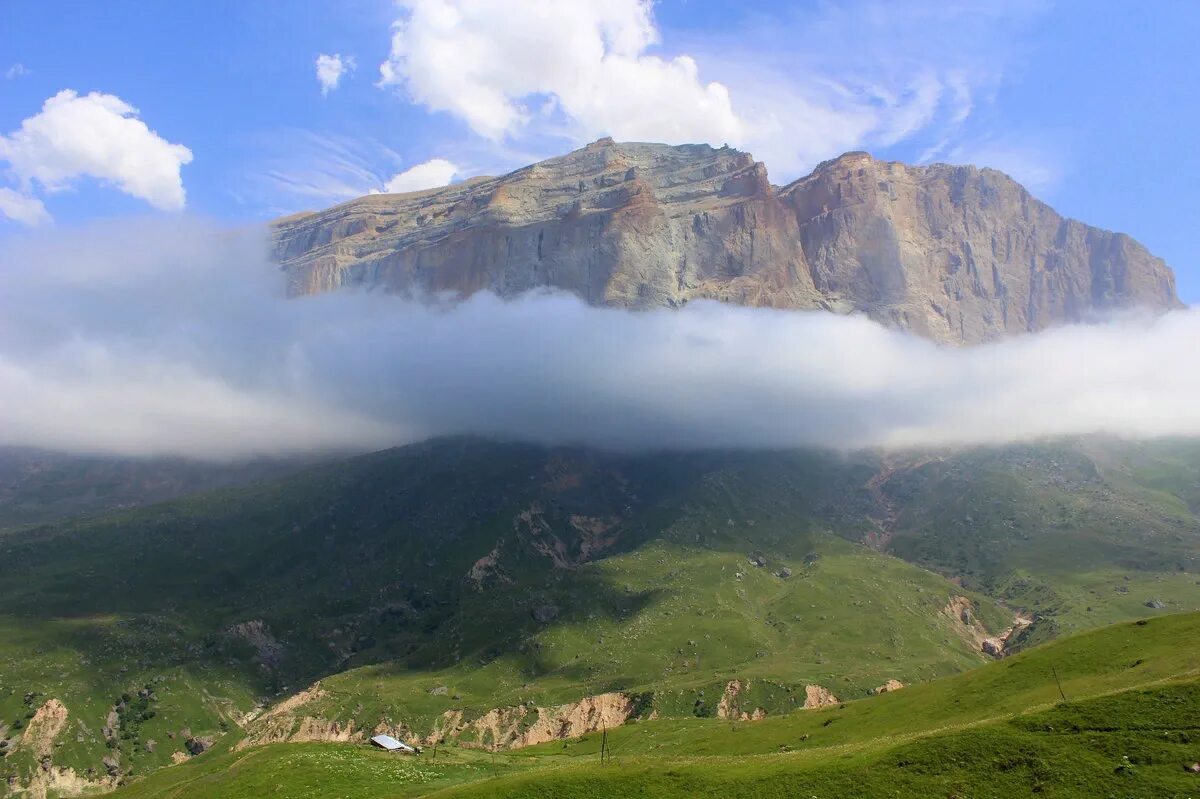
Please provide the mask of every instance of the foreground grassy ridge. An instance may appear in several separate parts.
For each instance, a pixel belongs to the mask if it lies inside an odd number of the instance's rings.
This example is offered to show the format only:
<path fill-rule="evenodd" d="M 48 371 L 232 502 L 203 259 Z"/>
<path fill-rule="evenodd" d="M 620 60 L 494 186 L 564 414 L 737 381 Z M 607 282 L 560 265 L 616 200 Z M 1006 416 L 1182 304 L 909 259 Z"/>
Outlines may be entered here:
<path fill-rule="evenodd" d="M 795 713 L 750 724 L 735 725 L 684 720 L 625 726 L 607 733 L 613 748 L 627 753 L 648 752 L 667 756 L 752 754 L 775 751 L 781 746 L 807 750 L 833 750 L 848 745 L 863 747 L 893 745 L 897 739 L 943 729 L 961 729 L 1052 706 L 1061 699 L 1059 682 L 1068 699 L 1093 697 L 1140 686 L 1200 678 L 1200 648 L 1190 644 L 1200 632 L 1200 614 L 1184 614 L 1134 623 L 1126 623 L 1065 638 L 965 673 L 824 711 Z M 574 754 L 585 755 L 599 751 L 599 739 L 591 736 L 569 746 Z M 521 751 L 531 755 L 548 753 L 555 744 Z"/>
<path fill-rule="evenodd" d="M 1200 758 L 1200 650 L 1190 645 L 1200 633 L 1200 613 L 1115 626 L 1075 636 L 951 677 L 823 711 L 803 711 L 754 723 L 734 723 L 705 719 L 659 719 L 608 731 L 612 764 L 598 766 L 600 736 L 496 755 L 444 747 L 435 763 L 429 753 L 388 770 L 386 757 L 363 746 L 288 744 L 204 757 L 162 772 L 121 791 L 115 796 L 238 799 L 251 796 L 384 798 L 418 795 L 540 797 L 715 796 L 924 797 L 1009 797 L 1035 794 L 1056 797 L 1182 797 L 1195 795 L 1198 778 L 1181 767 Z M 1062 703 L 1054 670 L 1071 701 Z"/>
<path fill-rule="evenodd" d="M 612 766 L 569 766 L 496 779 L 431 794 L 440 797 L 574 797 L 597 799 L 608 797 L 819 797 L 826 799 L 870 797 L 1004 799 L 1019 796 L 1040 796 L 1079 799 L 1108 796 L 1153 799 L 1184 799 L 1195 795 L 1198 777 L 1183 768 L 1196 760 L 1200 735 L 1192 710 L 1200 700 L 1200 685 L 1190 683 L 1077 703 L 1023 717 L 1021 723 L 997 722 L 960 732 L 937 734 L 882 751 L 846 751 L 834 757 L 816 758 L 787 754 L 737 758 L 717 757 L 659 761 L 633 757 Z M 1079 716 L 1112 719 L 1100 727 L 1080 727 L 1074 722 Z M 1154 717 L 1152 726 L 1142 724 L 1143 717 Z M 382 785 L 379 796 L 389 795 Z"/>
<path fill-rule="evenodd" d="M 113 795 L 125 799 L 147 799 L 163 797 L 178 799 L 257 799 L 268 796 L 289 797 L 336 797 L 340 799 L 365 799 L 415 797 L 457 785 L 514 774 L 531 767 L 527 762 L 514 762 L 504 757 L 494 758 L 482 752 L 450 748 L 439 752 L 436 761 L 430 755 L 417 758 L 395 755 L 357 745 L 323 743 L 270 745 L 236 753 L 213 753 L 184 766 L 167 769 L 146 780 L 136 782 Z"/>

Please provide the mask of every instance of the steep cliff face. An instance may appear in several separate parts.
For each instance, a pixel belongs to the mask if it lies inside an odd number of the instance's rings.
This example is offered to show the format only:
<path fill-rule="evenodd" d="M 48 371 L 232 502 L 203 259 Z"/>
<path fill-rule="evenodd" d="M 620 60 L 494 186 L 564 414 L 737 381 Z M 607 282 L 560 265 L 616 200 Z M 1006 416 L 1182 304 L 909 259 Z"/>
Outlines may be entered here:
<path fill-rule="evenodd" d="M 1064 218 L 1001 172 L 965 166 L 934 165 L 922 168 L 875 160 L 865 153 L 850 153 L 827 163 L 779 192 L 795 211 L 801 231 L 801 245 L 815 285 L 824 295 L 848 300 L 851 310 L 864 311 L 885 324 L 911 330 L 941 341 L 972 343 L 1084 319 L 1112 309 L 1143 306 L 1161 311 L 1179 306 L 1171 269 L 1131 238 Z"/>
<path fill-rule="evenodd" d="M 780 189 L 769 184 L 765 167 L 745 153 L 699 145 L 618 144 L 605 140 L 497 178 L 479 178 L 449 187 L 399 195 L 372 195 L 321 212 L 291 216 L 275 223 L 275 250 L 296 295 L 356 284 L 414 295 L 445 292 L 460 297 L 485 289 L 507 297 L 542 286 L 572 291 L 592 304 L 639 308 L 678 305 L 699 297 L 750 305 L 865 313 L 882 322 L 945 342 L 976 343 L 1010 333 L 1036 330 L 1114 308 L 1140 305 L 1162 310 L 1178 305 L 1171 270 L 1127 236 L 1097 230 L 1060 216 L 1001 173 L 969 167 L 909 167 L 854 152 L 819 166 L 813 174 Z"/>

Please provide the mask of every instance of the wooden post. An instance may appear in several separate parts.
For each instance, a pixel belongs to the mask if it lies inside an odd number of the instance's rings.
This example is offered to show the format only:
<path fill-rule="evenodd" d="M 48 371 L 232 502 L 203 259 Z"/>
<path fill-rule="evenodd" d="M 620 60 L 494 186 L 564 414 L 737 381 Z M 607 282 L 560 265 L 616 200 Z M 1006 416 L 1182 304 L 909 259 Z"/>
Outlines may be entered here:
<path fill-rule="evenodd" d="M 1066 697 L 1062 687 L 1061 682 L 1057 673 L 1056 669 L 1052 664 L 1052 673 L 1056 681 L 1057 686 L 1061 697 L 1064 702 L 1068 701 L 1067 697 Z"/>

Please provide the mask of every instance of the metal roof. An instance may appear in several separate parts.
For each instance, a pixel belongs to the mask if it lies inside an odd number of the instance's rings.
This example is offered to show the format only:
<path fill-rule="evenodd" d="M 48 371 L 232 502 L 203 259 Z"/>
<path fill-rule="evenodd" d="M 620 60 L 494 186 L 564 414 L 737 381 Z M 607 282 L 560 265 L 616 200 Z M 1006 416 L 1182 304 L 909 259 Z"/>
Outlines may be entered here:
<path fill-rule="evenodd" d="M 382 748 L 390 751 L 401 750 L 411 752 L 416 752 L 413 747 L 398 740 L 391 736 L 382 734 L 374 736 L 370 740 L 371 743 Z"/>

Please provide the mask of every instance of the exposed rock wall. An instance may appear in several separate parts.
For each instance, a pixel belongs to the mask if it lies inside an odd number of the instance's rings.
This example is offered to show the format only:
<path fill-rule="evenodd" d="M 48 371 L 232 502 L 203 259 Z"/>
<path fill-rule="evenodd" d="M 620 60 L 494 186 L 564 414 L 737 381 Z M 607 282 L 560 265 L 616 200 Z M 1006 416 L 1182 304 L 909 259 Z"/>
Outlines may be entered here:
<path fill-rule="evenodd" d="M 750 690 L 750 681 L 743 682 L 735 679 L 728 682 L 716 709 L 716 717 L 723 719 L 733 720 L 756 721 L 765 718 L 767 714 L 763 708 L 755 706 L 753 710 L 744 710 L 740 701 L 742 694 Z"/>
<path fill-rule="evenodd" d="M 1064 322 L 1081 321 L 1106 310 L 1140 306 L 1164 310 L 1178 305 L 1172 272 L 1132 238 L 1064 218 L 1001 172 L 973 167 L 940 165 L 917 167 L 875 160 L 865 153 L 850 153 L 826 164 L 781 192 L 800 220 L 802 246 L 817 288 L 828 296 L 842 297 L 881 322 L 945 341 L 980 342 L 1002 335 L 1043 329 Z"/>
<path fill-rule="evenodd" d="M 385 732 L 407 740 L 430 744 L 443 739 L 458 739 L 464 746 L 480 746 L 512 749 L 573 737 L 624 724 L 633 716 L 637 706 L 635 699 L 627 694 L 616 692 L 584 697 L 576 702 L 546 707 L 523 705 L 492 709 L 475 718 L 467 719 L 461 710 L 448 710 L 435 720 L 428 733 L 423 734 L 402 723 L 379 723 L 370 732 L 353 718 L 340 720 L 313 715 L 313 706 L 328 696 L 318 683 L 282 702 L 247 725 L 246 736 L 236 745 L 238 749 L 268 743 L 330 741 L 364 741 L 371 735 Z"/>
<path fill-rule="evenodd" d="M 700 297 L 748 305 L 864 313 L 883 323 L 948 343 L 973 343 L 1075 321 L 1115 309 L 1142 306 L 1160 311 L 1179 306 L 1170 269 L 1131 238 L 1063 218 L 1001 172 L 956 166 L 911 167 L 853 152 L 819 166 L 812 174 L 782 188 L 770 185 L 765 167 L 746 153 L 700 145 L 617 144 L 605 140 L 498 178 L 479 178 L 444 188 L 397 195 L 372 195 L 319 212 L 288 217 L 275 223 L 275 251 L 295 295 L 359 285 L 416 296 L 444 294 L 460 298 L 485 289 L 507 297 L 544 286 L 570 291 L 595 305 L 641 308 L 679 305 Z"/>
<path fill-rule="evenodd" d="M 57 797 L 71 797 L 111 790 L 119 784 L 115 776 L 91 778 L 77 774 L 73 768 L 56 766 L 52 763 L 56 743 L 68 726 L 69 710 L 59 699 L 51 698 L 38 708 L 28 723 L 18 745 L 20 749 L 29 751 L 38 762 L 26 784 L 22 786 L 14 774 L 8 788 L 23 792 L 30 799 L 46 799 L 50 796 Z"/>
<path fill-rule="evenodd" d="M 34 758 L 40 759 L 52 755 L 55 742 L 66 727 L 69 713 L 66 707 L 57 699 L 51 698 L 39 707 L 29 721 L 25 731 L 20 740 L 20 747 L 32 752 Z"/>
<path fill-rule="evenodd" d="M 830 706 L 837 705 L 841 702 L 830 690 L 819 685 L 811 684 L 806 686 L 806 696 L 804 709 L 816 709 Z"/>

